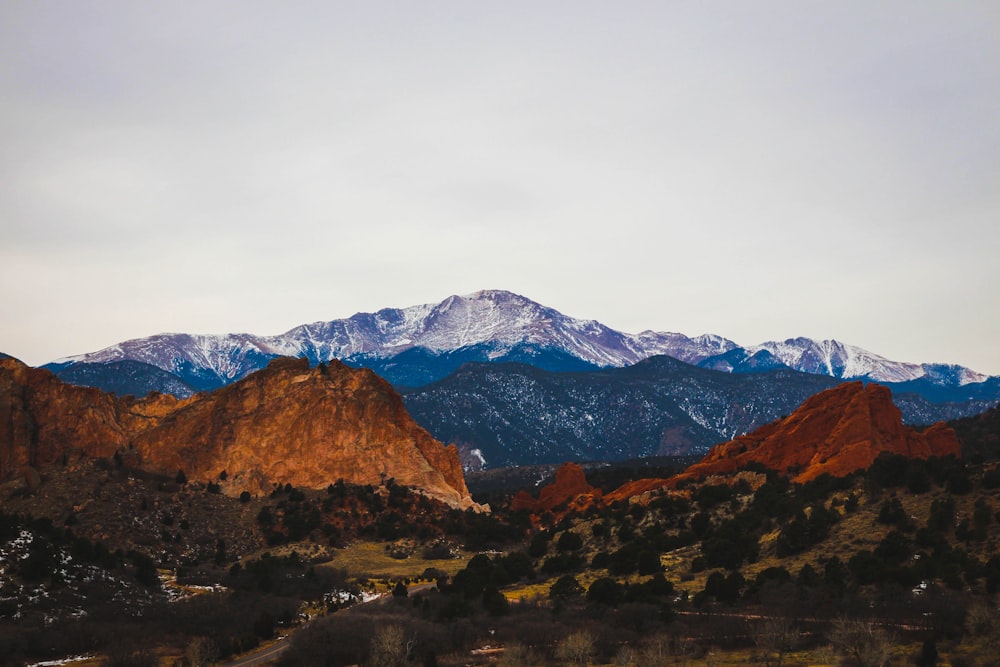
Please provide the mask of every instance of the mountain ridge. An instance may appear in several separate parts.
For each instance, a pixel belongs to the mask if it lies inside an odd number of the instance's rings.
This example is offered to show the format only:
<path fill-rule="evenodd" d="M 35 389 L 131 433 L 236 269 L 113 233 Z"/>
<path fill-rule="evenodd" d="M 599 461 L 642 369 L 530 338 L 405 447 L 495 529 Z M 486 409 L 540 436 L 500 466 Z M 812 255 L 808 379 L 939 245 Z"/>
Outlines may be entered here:
<path fill-rule="evenodd" d="M 754 372 L 759 366 L 767 370 L 782 365 L 800 371 L 839 378 L 883 382 L 928 381 L 934 386 L 957 388 L 990 380 L 990 376 L 957 365 L 898 362 L 835 340 L 815 340 L 801 337 L 744 346 L 714 333 L 691 337 L 684 334 L 646 330 L 636 334 L 623 333 L 593 320 L 576 319 L 517 294 L 501 290 L 483 290 L 465 296 L 451 295 L 439 303 L 359 313 L 343 319 L 299 325 L 279 335 L 261 336 L 246 333 L 213 335 L 163 334 L 129 340 L 97 351 L 62 358 L 44 366 L 58 373 L 78 363 L 103 363 L 131 359 L 158 367 L 199 391 L 218 388 L 263 367 L 277 356 L 306 357 L 313 365 L 337 358 L 360 366 L 383 363 L 411 350 L 423 349 L 432 357 L 460 354 L 462 350 L 476 349 L 477 361 L 512 360 L 509 355 L 525 348 L 552 351 L 597 367 L 623 367 L 656 355 L 666 355 L 690 363 L 728 372 Z M 426 381 L 441 379 L 455 368 L 444 363 L 442 369 L 423 376 Z M 396 381 L 389 372 L 386 378 L 395 384 L 408 384 Z"/>
<path fill-rule="evenodd" d="M 469 363 L 443 380 L 401 392 L 408 411 L 439 440 L 458 444 L 465 464 L 489 468 L 577 461 L 610 461 L 659 455 L 682 455 L 704 453 L 710 448 L 788 414 L 810 396 L 839 384 L 835 378 L 803 373 L 783 367 L 762 373 L 732 374 L 700 368 L 666 356 L 656 356 L 627 367 L 568 373 L 549 372 L 526 364 Z M 987 402 L 933 404 L 915 394 L 899 393 L 893 397 L 909 423 L 924 424 L 978 413 L 991 407 Z"/>

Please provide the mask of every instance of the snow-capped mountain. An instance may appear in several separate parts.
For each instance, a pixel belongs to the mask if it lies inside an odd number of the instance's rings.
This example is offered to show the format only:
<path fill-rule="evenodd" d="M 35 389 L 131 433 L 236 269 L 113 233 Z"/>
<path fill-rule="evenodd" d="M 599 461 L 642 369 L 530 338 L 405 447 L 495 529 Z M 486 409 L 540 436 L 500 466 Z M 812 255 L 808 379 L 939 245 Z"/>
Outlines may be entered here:
<path fill-rule="evenodd" d="M 571 318 L 519 295 L 504 291 L 490 290 L 463 296 L 451 296 L 440 303 L 354 314 L 351 318 L 302 325 L 276 337 L 245 334 L 206 335 L 164 334 L 127 341 L 100 351 L 61 359 L 47 366 L 57 371 L 75 363 L 106 363 L 128 359 L 140 361 L 168 371 L 198 389 L 209 389 L 228 384 L 261 367 L 276 356 L 308 357 L 314 364 L 336 358 L 363 365 L 376 360 L 391 359 L 414 348 L 439 356 L 476 348 L 476 361 L 506 360 L 532 349 L 536 355 L 547 351 L 574 358 L 596 367 L 622 367 L 656 354 L 665 354 L 690 363 L 735 347 L 735 343 L 716 336 L 689 337 L 676 333 L 645 332 L 635 335 L 618 332 L 596 321 Z"/>
<path fill-rule="evenodd" d="M 919 364 L 893 361 L 858 347 L 833 340 L 816 340 L 801 337 L 778 341 L 771 341 L 744 348 L 737 348 L 700 361 L 699 365 L 716 370 L 741 372 L 741 366 L 758 371 L 765 365 L 772 367 L 778 364 L 803 372 L 845 379 L 863 379 L 886 383 L 896 383 L 925 378 L 940 386 L 961 386 L 985 381 L 990 377 L 960 366 L 937 364 Z"/>
<path fill-rule="evenodd" d="M 884 382 L 928 381 L 937 386 L 961 386 L 984 381 L 988 377 L 959 366 L 894 362 L 862 349 L 831 340 L 823 341 L 801 338 L 746 347 L 714 334 L 691 337 L 678 333 L 644 331 L 638 334 L 621 333 L 594 320 L 575 319 L 509 291 L 487 290 L 463 296 L 451 296 L 439 303 L 354 314 L 349 318 L 303 325 L 273 337 L 248 334 L 203 335 L 165 334 L 127 341 L 97 352 L 65 358 L 46 366 L 58 372 L 78 363 L 101 364 L 124 360 L 141 361 L 173 374 L 197 390 L 213 389 L 239 379 L 278 356 L 306 357 L 314 364 L 338 358 L 354 365 L 372 366 L 395 383 L 416 385 L 443 378 L 467 361 L 520 361 L 551 370 L 581 370 L 592 367 L 624 367 L 653 356 L 664 355 L 689 363 L 727 372 L 756 372 L 782 367 L 844 379 L 863 379 Z"/>

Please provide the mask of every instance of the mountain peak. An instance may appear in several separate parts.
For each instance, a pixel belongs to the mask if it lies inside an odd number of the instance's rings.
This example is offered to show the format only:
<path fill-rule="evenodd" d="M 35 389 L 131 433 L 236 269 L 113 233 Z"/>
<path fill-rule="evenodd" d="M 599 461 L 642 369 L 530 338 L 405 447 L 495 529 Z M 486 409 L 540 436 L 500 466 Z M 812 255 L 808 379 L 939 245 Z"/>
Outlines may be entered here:
<path fill-rule="evenodd" d="M 514 292 L 498 289 L 485 289 L 463 295 L 451 295 L 440 302 L 354 314 L 349 318 L 301 325 L 279 335 L 226 334 L 222 335 L 162 334 L 123 342 L 96 352 L 66 358 L 49 366 L 58 373 L 71 364 L 84 362 L 103 364 L 129 359 L 149 364 L 176 376 L 183 383 L 198 391 L 211 390 L 238 380 L 278 356 L 306 357 L 313 365 L 337 358 L 359 366 L 392 359 L 411 350 L 422 349 L 432 357 L 475 350 L 478 360 L 489 361 L 515 356 L 526 349 L 536 356 L 551 353 L 597 367 L 623 367 L 652 356 L 666 355 L 687 363 L 730 372 L 752 372 L 785 366 L 799 371 L 845 379 L 863 379 L 878 382 L 903 382 L 926 377 L 934 385 L 960 386 L 986 377 L 959 367 L 896 362 L 833 339 L 820 340 L 798 337 L 744 348 L 721 336 L 706 333 L 692 338 L 683 334 L 646 330 L 636 335 L 617 331 L 597 321 L 572 318 Z"/>
<path fill-rule="evenodd" d="M 470 300 L 487 300 L 497 302 L 522 302 L 537 305 L 535 302 L 522 295 L 507 290 L 497 289 L 486 289 L 459 296 L 459 298 Z"/>

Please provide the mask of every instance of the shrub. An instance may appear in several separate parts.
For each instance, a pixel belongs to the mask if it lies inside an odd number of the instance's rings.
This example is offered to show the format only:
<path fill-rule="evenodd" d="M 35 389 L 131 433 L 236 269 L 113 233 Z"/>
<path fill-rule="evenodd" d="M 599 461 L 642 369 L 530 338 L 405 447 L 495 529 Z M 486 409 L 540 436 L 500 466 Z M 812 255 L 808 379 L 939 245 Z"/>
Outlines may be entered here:
<path fill-rule="evenodd" d="M 913 550 L 909 540 L 899 531 L 893 530 L 886 534 L 874 551 L 874 555 L 887 565 L 898 565 L 908 558 Z"/>
<path fill-rule="evenodd" d="M 907 520 L 907 516 L 901 502 L 898 498 L 892 498 L 883 502 L 876 520 L 880 523 L 888 525 L 899 525 L 904 524 Z"/>
<path fill-rule="evenodd" d="M 733 490 L 728 484 L 721 484 L 717 485 L 704 485 L 697 493 L 695 498 L 703 510 L 708 510 L 724 502 L 727 502 L 733 498 L 734 494 Z"/>
<path fill-rule="evenodd" d="M 949 493 L 956 495 L 965 495 L 972 491 L 973 486 L 967 470 L 961 468 L 953 471 L 947 480 L 946 487 Z"/>
<path fill-rule="evenodd" d="M 733 572 L 726 576 L 719 572 L 715 572 L 708 576 L 703 592 L 705 595 L 714 597 L 718 602 L 731 603 L 739 599 L 741 591 L 745 583 L 744 577 L 738 572 Z"/>
<path fill-rule="evenodd" d="M 484 591 L 482 599 L 485 610 L 492 616 L 500 616 L 507 615 L 510 611 L 509 603 L 506 597 L 495 587 L 487 587 Z"/>
<path fill-rule="evenodd" d="M 747 555 L 742 546 L 731 540 L 724 538 L 711 538 L 702 542 L 702 552 L 708 567 L 722 567 L 732 570 L 737 568 L 747 559 Z"/>
<path fill-rule="evenodd" d="M 513 552 L 501 558 L 500 561 L 503 567 L 514 581 L 525 579 L 533 579 L 535 574 L 530 557 L 525 552 Z"/>
<path fill-rule="evenodd" d="M 859 584 L 864 585 L 875 583 L 882 577 L 884 569 L 883 562 L 870 551 L 863 550 L 856 553 L 850 560 L 848 564 L 849 570 Z"/>
<path fill-rule="evenodd" d="M 982 485 L 984 489 L 991 490 L 1000 488 L 1000 467 L 996 466 L 991 469 L 984 472 L 982 478 Z"/>
<path fill-rule="evenodd" d="M 541 571 L 545 574 L 549 575 L 572 571 L 579 569 L 584 566 L 585 561 L 582 556 L 575 554 L 558 554 L 546 558 L 541 567 Z"/>
<path fill-rule="evenodd" d="M 589 588 L 587 592 L 587 598 L 588 602 L 610 606 L 617 606 L 622 600 L 624 596 L 624 587 L 612 578 L 608 577 L 603 577 L 594 581 Z"/>
<path fill-rule="evenodd" d="M 563 552 L 567 552 L 579 550 L 583 545 L 583 540 L 577 533 L 570 531 L 566 531 L 561 534 L 556 546 L 558 551 Z"/>
<path fill-rule="evenodd" d="M 906 482 L 907 490 L 913 494 L 920 494 L 928 492 L 931 487 L 931 480 L 927 470 L 926 462 L 921 459 L 911 459 L 906 474 Z"/>
<path fill-rule="evenodd" d="M 649 550 L 641 550 L 638 555 L 637 569 L 640 575 L 649 575 L 662 572 L 664 568 L 661 562 L 659 555 Z"/>
<path fill-rule="evenodd" d="M 892 488 L 901 486 L 905 483 L 909 459 L 903 455 L 881 452 L 868 471 L 868 478 L 879 487 L 886 488 Z"/>
<path fill-rule="evenodd" d="M 533 558 L 539 558 L 545 555 L 548 551 L 548 545 L 551 538 L 546 532 L 539 532 L 534 535 L 529 545 L 528 554 Z"/>
<path fill-rule="evenodd" d="M 573 575 L 562 575 L 555 583 L 550 586 L 549 593 L 549 597 L 555 599 L 568 599 L 578 597 L 584 593 L 584 589 Z"/>

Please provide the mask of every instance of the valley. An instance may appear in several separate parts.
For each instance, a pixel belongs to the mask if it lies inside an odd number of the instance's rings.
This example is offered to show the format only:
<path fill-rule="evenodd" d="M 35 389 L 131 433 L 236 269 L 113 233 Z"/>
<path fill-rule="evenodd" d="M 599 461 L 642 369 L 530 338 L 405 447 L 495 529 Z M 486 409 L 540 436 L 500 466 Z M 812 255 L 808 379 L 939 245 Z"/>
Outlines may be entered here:
<path fill-rule="evenodd" d="M 746 349 L 717 336 L 615 332 L 595 322 L 576 320 L 507 292 L 485 292 L 428 305 L 300 328 L 284 338 L 159 336 L 39 369 L 5 356 L 0 366 L 0 663 L 28 664 L 84 655 L 92 665 L 124 666 L 238 664 L 239 656 L 286 665 L 703 665 L 987 665 L 1000 633 L 1000 408 L 995 407 L 997 379 L 942 365 L 896 364 L 850 346 L 799 339 Z"/>
<path fill-rule="evenodd" d="M 8 360 L 7 424 L 34 423 L 27 442 L 7 429 L 2 459 L 36 464 L 5 468 L 0 539 L 4 661 L 13 664 L 85 654 L 106 665 L 209 664 L 227 661 L 288 634 L 275 658 L 281 665 L 458 664 L 836 664 L 854 654 L 899 665 L 934 655 L 950 664 L 986 664 L 1000 623 L 994 603 L 1000 581 L 1000 483 L 998 410 L 922 432 L 906 427 L 888 389 L 851 382 L 816 393 L 784 417 L 711 450 L 707 456 L 523 467 L 470 474 L 473 497 L 459 505 L 440 492 L 382 474 L 362 484 L 342 476 L 313 486 L 273 479 L 267 488 L 242 489 L 239 458 L 170 473 L 144 442 L 151 423 L 129 435 L 112 396 L 53 382 Z M 322 379 L 324 371 L 288 361 L 228 389 L 241 399 L 216 397 L 204 406 L 239 405 L 273 385 L 298 390 Z M 54 415 L 37 409 L 57 400 L 95 422 L 73 420 L 78 449 L 61 451 L 45 439 L 66 431 Z M 229 429 L 213 435 L 218 452 L 229 452 L 245 429 L 227 406 Z M 86 434 L 112 428 L 124 438 L 115 450 L 86 445 Z M 326 411 L 293 409 L 308 433 L 317 433 Z M 380 595 L 383 601 L 344 612 L 366 595 Z M 163 572 L 174 573 L 184 595 L 163 583 Z M 126 401 L 131 415 L 156 412 Z M 16 389 L 18 378 L 34 388 L 31 395 Z M 378 419 L 366 428 L 391 429 Z"/>

